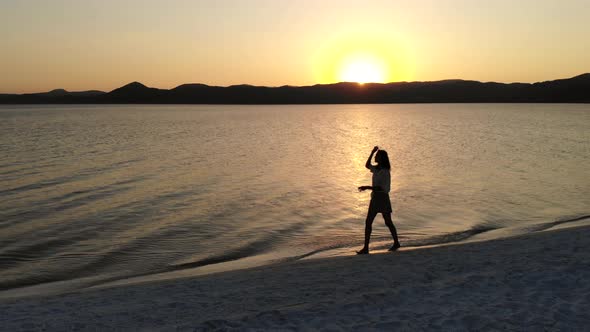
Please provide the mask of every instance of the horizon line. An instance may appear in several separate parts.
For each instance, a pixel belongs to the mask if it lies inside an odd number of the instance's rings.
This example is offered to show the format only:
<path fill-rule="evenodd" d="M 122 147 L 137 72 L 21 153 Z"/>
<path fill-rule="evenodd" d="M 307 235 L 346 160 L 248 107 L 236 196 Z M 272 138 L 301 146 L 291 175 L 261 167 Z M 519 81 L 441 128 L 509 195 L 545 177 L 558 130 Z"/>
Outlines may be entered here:
<path fill-rule="evenodd" d="M 171 90 L 186 85 L 201 85 L 209 87 L 228 88 L 232 87 L 245 86 L 261 88 L 276 88 L 291 87 L 296 88 L 311 87 L 323 85 L 350 84 L 356 84 L 360 86 L 367 85 L 383 85 L 401 83 L 427 83 L 434 82 L 457 81 L 486 83 L 507 84 L 534 84 L 559 80 L 576 78 L 581 76 L 590 75 L 590 72 L 585 72 L 578 75 L 564 78 L 559 78 L 541 81 L 531 82 L 510 82 L 488 81 L 481 81 L 473 79 L 450 78 L 446 79 L 434 80 L 394 81 L 386 82 L 364 82 L 344 81 L 329 83 L 318 83 L 307 85 L 292 85 L 288 84 L 282 85 L 255 85 L 246 83 L 226 85 L 227 86 L 217 85 L 211 85 L 204 83 L 199 83 L 193 82 L 180 84 L 168 89 L 148 86 L 138 81 L 133 81 L 122 85 L 107 91 L 95 89 L 83 90 L 69 90 L 62 88 L 55 88 L 48 91 L 15 93 L 7 92 L 0 92 L 0 95 L 23 95 L 48 93 L 56 91 L 63 91 L 68 93 L 87 92 L 96 92 L 109 93 L 120 88 L 133 84 L 140 84 L 148 88 L 154 88 L 160 90 Z"/>

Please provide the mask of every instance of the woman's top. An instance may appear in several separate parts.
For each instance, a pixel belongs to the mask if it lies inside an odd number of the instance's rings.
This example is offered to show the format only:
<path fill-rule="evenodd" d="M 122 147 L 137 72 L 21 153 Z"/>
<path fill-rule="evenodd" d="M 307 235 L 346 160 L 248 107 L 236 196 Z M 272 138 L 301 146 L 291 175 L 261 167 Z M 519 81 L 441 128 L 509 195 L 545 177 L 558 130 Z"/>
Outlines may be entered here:
<path fill-rule="evenodd" d="M 379 168 L 375 166 L 371 165 L 370 168 L 371 173 L 373 173 L 372 178 L 372 186 L 375 187 L 379 186 L 383 190 L 373 190 L 376 191 L 388 193 L 390 192 L 390 170 L 385 168 Z"/>

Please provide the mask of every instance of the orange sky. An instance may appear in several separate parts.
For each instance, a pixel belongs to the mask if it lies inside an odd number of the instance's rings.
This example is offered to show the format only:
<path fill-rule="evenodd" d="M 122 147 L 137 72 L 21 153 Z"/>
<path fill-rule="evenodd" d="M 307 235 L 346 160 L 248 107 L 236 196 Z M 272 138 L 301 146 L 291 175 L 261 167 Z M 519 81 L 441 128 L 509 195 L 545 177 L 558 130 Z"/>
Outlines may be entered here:
<path fill-rule="evenodd" d="M 345 80 L 391 81 L 459 78 L 503 82 L 530 82 L 569 77 L 590 71 L 590 6 L 587 1 L 522 0 L 518 1 L 435 0 L 399 1 L 295 0 L 285 1 L 263 0 L 170 1 L 142 0 L 55 0 L 51 1 L 3 0 L 0 12 L 0 37 L 3 42 L 0 57 L 0 93 L 38 92 L 61 87 L 71 91 L 94 89 L 109 91 L 134 80 L 153 87 L 170 88 L 183 83 L 201 83 L 223 86 L 242 83 L 271 86 L 286 85 L 307 85 Z"/>

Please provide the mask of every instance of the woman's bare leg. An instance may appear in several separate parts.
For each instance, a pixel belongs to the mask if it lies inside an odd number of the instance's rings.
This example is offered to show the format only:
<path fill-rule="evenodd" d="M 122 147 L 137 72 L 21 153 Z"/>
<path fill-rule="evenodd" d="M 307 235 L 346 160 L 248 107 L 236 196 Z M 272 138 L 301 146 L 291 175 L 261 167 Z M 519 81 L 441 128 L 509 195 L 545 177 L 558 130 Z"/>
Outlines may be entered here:
<path fill-rule="evenodd" d="M 386 225 L 389 229 L 391 233 L 392 237 L 394 241 L 394 244 L 390 250 L 395 250 L 401 246 L 398 238 L 397 231 L 392 221 L 391 217 L 391 213 L 382 213 Z"/>
<path fill-rule="evenodd" d="M 369 211 L 366 218 L 365 229 L 365 237 L 364 246 L 361 250 L 356 253 L 360 254 L 364 254 L 368 253 L 369 247 L 370 237 L 372 230 L 372 224 L 377 213 L 375 213 L 371 211 Z"/>

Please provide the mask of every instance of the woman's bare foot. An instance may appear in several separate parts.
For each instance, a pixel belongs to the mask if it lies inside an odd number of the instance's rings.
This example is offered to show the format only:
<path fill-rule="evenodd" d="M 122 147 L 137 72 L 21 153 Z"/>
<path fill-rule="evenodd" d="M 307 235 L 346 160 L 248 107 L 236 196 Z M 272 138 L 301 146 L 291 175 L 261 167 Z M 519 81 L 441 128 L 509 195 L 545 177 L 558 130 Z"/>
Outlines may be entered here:
<path fill-rule="evenodd" d="M 401 246 L 397 241 L 389 250 L 390 251 L 394 251 L 398 250 Z"/>
<path fill-rule="evenodd" d="M 368 248 L 362 248 L 362 249 L 356 252 L 356 253 L 360 255 L 361 254 L 368 254 L 369 252 Z"/>

